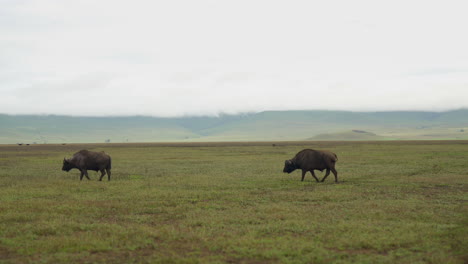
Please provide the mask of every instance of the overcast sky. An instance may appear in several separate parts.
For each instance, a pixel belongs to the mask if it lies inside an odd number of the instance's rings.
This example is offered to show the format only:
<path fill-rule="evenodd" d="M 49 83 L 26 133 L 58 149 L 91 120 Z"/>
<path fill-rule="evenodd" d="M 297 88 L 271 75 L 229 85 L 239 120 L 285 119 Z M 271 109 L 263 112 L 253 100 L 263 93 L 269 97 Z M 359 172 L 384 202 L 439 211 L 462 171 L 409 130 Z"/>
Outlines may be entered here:
<path fill-rule="evenodd" d="M 321 109 L 363 111 L 409 110 L 441 111 L 468 107 L 468 1 L 437 0 L 348 1 L 344 0 L 313 1 L 286 0 L 172 0 L 168 1 L 64 0 L 0 0 L 0 113 L 17 114 L 122 115 L 176 116 L 181 115 L 215 115 L 221 113 L 255 112 L 269 110 Z"/>

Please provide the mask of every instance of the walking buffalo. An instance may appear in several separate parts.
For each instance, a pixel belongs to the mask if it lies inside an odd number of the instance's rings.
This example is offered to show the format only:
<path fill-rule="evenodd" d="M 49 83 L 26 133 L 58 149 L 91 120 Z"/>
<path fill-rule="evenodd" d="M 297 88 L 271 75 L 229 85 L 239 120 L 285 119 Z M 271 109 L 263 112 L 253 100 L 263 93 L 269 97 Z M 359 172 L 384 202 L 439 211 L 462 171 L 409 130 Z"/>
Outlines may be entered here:
<path fill-rule="evenodd" d="M 81 181 L 84 175 L 89 180 L 88 174 L 87 170 L 101 171 L 101 175 L 99 180 L 100 182 L 107 171 L 108 179 L 110 182 L 111 174 L 111 157 L 107 154 L 103 152 L 96 152 L 85 150 L 81 150 L 73 155 L 73 157 L 69 159 L 64 158 L 62 170 L 67 172 L 74 168 L 75 168 L 81 171 L 80 179 Z"/>
<path fill-rule="evenodd" d="M 322 183 L 327 178 L 331 170 L 335 177 L 335 182 L 338 182 L 338 174 L 335 168 L 335 164 L 338 159 L 336 154 L 332 152 L 309 149 L 304 149 L 296 154 L 294 158 L 290 160 L 286 160 L 283 172 L 290 173 L 298 168 L 302 170 L 302 181 L 304 181 L 304 178 L 307 171 L 310 171 L 315 180 L 319 183 L 319 180 L 314 173 L 314 170 L 322 171 L 326 168 L 326 173 L 324 177 L 321 181 Z"/>

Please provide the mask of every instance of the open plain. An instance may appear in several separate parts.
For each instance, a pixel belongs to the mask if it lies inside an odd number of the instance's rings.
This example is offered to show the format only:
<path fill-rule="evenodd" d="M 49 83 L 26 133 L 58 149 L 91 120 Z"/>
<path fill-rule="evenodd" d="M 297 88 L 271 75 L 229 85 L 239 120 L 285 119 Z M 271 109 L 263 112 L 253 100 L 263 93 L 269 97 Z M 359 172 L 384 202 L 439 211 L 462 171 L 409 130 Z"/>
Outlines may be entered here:
<path fill-rule="evenodd" d="M 0 145 L 0 263 L 468 263 L 468 141 L 424 141 L 328 142 L 313 142 L 166 143 L 34 145 Z M 337 169 L 340 183 L 334 184 L 332 175 L 323 183 L 317 183 L 308 173 L 304 182 L 300 182 L 300 170 L 289 174 L 282 173 L 284 162 L 304 148 L 331 150 L 338 155 Z M 108 152 L 112 158 L 112 180 L 99 182 L 97 173 L 89 171 L 91 180 L 79 181 L 79 171 L 61 172 L 62 159 L 82 149 Z M 325 173 L 315 172 L 320 179 Z"/>

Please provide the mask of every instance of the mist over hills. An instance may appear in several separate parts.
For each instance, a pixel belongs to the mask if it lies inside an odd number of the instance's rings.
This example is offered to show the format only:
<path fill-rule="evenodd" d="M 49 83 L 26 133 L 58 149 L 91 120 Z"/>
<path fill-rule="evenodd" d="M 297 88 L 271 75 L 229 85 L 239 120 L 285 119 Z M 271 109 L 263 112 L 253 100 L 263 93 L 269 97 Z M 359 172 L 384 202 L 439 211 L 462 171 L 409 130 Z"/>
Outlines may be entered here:
<path fill-rule="evenodd" d="M 79 117 L 48 115 L 6 115 L 0 114 L 0 144 L 22 143 L 26 144 L 43 143 L 147 142 L 172 141 L 247 141 L 294 140 L 369 140 L 468 139 L 468 109 L 443 112 L 422 112 L 410 111 L 376 112 L 320 111 L 268 111 L 256 113 L 233 115 L 221 115 L 217 117 L 186 117 L 168 118 L 139 116 L 123 117 Z"/>

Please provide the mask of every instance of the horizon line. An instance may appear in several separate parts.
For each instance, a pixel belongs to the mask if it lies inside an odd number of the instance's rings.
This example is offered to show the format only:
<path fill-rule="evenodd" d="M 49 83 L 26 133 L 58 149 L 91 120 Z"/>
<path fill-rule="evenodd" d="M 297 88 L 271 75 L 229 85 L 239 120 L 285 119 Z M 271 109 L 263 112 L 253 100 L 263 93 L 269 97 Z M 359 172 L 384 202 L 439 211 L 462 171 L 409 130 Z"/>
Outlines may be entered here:
<path fill-rule="evenodd" d="M 225 112 L 221 111 L 215 114 L 196 114 L 168 115 L 137 114 L 133 114 L 123 115 L 122 114 L 116 115 L 108 114 L 110 115 L 91 115 L 85 114 L 81 115 L 69 114 L 45 113 L 20 113 L 16 114 L 8 113 L 0 113 L 0 115 L 11 116 L 39 116 L 43 117 L 52 116 L 62 117 L 85 118 L 127 118 L 136 117 L 159 118 L 189 118 L 212 117 L 235 116 L 241 116 L 252 115 L 270 112 L 337 112 L 360 113 L 443 113 L 461 111 L 468 110 L 468 108 L 458 108 L 447 110 L 442 110 L 438 111 L 432 110 L 374 110 L 370 111 L 360 110 L 342 110 L 320 109 L 300 109 L 278 110 L 247 111 L 243 112 L 233 113 Z"/>

